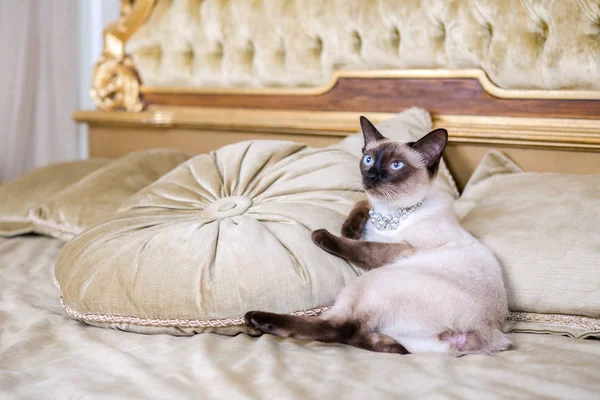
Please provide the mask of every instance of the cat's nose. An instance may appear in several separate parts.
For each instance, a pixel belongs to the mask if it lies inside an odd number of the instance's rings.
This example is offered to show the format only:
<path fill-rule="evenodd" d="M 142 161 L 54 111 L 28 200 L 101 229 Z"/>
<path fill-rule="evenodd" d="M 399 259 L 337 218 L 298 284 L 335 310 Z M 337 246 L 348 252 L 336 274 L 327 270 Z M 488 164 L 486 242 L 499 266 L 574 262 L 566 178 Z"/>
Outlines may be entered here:
<path fill-rule="evenodd" d="M 374 173 L 367 173 L 365 176 L 365 182 L 370 185 L 378 181 L 379 179 L 378 175 Z"/>

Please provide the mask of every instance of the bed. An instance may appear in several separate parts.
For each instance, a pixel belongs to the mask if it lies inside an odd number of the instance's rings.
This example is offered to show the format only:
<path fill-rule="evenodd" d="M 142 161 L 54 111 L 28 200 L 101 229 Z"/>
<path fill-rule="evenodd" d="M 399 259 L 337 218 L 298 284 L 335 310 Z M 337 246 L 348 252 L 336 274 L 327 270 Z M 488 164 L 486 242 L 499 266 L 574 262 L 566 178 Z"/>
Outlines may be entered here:
<path fill-rule="evenodd" d="M 314 399 L 331 397 L 350 398 L 595 398 L 599 388 L 600 346 L 599 341 L 577 340 L 560 336 L 521 334 L 510 335 L 517 349 L 492 357 L 479 355 L 457 358 L 440 355 L 399 356 L 373 353 L 340 345 L 312 343 L 266 336 L 255 338 L 244 335 L 230 337 L 213 334 L 202 334 L 185 338 L 166 335 L 142 335 L 87 326 L 66 316 L 56 296 L 56 290 L 52 284 L 52 265 L 62 244 L 58 240 L 41 237 L 25 237 L 1 240 L 0 245 L 2 300 L 1 390 L 4 398 L 73 398 L 82 397 L 105 398 L 259 398 Z"/>
<path fill-rule="evenodd" d="M 491 149 L 499 149 L 527 172 L 600 175 L 600 60 L 598 50 L 598 6 L 590 1 L 568 3 L 456 1 L 443 6 L 429 2 L 365 2 L 239 1 L 224 3 L 212 1 L 123 0 L 120 20 L 105 28 L 105 49 L 94 70 L 92 95 L 99 109 L 75 112 L 74 119 L 89 126 L 89 149 L 91 158 L 117 158 L 135 151 L 160 147 L 202 153 L 244 140 L 259 139 L 291 140 L 317 147 L 332 145 L 358 129 L 358 116 L 365 115 L 375 122 L 387 120 L 408 107 L 419 106 L 431 112 L 434 126 L 447 127 L 451 138 L 444 159 L 461 191 L 484 155 Z M 54 263 L 65 242 L 45 236 L 30 234 L 0 239 L 0 393 L 7 398 L 330 398 L 597 398 L 600 388 L 600 341 L 553 334 L 511 333 L 514 349 L 494 356 L 474 355 L 458 358 L 435 354 L 401 356 L 368 352 L 346 346 L 264 336 L 201 334 L 188 337 L 139 334 L 85 325 L 66 314 L 54 284 Z"/>

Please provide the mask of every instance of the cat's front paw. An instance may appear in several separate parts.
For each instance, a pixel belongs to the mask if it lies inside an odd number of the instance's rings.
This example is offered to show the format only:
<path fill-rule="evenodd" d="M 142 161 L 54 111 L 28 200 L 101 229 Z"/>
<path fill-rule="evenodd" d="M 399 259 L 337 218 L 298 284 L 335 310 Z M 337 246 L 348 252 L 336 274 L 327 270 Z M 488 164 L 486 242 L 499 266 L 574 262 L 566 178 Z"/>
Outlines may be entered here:
<path fill-rule="evenodd" d="M 312 240 L 317 246 L 326 251 L 333 254 L 338 254 L 339 252 L 338 238 L 325 229 L 320 229 L 312 232 Z"/>
<path fill-rule="evenodd" d="M 369 202 L 365 200 L 356 204 L 344 222 L 341 231 L 343 237 L 355 240 L 360 240 L 362 236 L 366 223 L 370 217 L 369 213 L 371 208 Z"/>
<path fill-rule="evenodd" d="M 355 240 L 360 240 L 362 236 L 366 222 L 366 220 L 355 220 L 351 221 L 346 221 L 343 225 L 341 231 L 343 237 Z"/>

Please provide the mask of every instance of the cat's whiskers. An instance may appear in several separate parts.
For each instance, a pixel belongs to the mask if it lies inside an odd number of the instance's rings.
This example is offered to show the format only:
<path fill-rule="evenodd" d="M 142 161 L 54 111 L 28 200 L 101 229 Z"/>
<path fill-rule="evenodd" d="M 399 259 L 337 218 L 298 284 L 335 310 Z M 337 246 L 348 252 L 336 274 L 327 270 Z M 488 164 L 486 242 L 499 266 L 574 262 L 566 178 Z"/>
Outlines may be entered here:
<path fill-rule="evenodd" d="M 393 204 L 397 201 L 397 187 L 396 189 L 393 185 L 389 185 L 388 184 L 380 186 L 380 191 L 386 201 L 387 202 Z"/>
<path fill-rule="evenodd" d="M 411 192 L 405 188 L 404 187 L 400 187 L 393 185 L 386 185 L 386 188 L 389 190 L 390 200 L 391 203 L 395 204 L 401 201 L 405 198 L 411 196 Z"/>
<path fill-rule="evenodd" d="M 360 180 L 352 181 L 347 186 L 347 187 L 342 190 L 340 194 L 333 203 L 339 203 L 342 198 L 347 195 L 348 192 L 355 193 L 356 195 L 356 199 L 352 199 L 353 202 L 356 202 L 360 196 L 360 193 L 364 193 L 364 189 L 363 187 L 362 180 L 358 179 Z"/>

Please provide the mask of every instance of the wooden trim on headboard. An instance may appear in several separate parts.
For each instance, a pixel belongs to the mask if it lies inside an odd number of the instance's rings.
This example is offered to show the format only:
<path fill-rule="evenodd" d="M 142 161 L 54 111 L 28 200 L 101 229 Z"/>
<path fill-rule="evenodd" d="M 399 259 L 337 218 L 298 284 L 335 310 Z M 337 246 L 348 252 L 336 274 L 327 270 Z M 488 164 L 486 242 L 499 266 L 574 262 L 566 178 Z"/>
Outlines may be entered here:
<path fill-rule="evenodd" d="M 582 90 L 542 90 L 520 89 L 504 89 L 494 84 L 483 70 L 479 69 L 398 69 L 396 70 L 342 70 L 334 71 L 329 81 L 325 84 L 313 87 L 212 87 L 168 86 L 141 86 L 141 93 L 148 94 L 177 95 L 181 94 L 190 95 L 224 95 L 313 96 L 323 95 L 331 91 L 343 80 L 372 79 L 412 79 L 416 80 L 437 79 L 475 80 L 482 90 L 494 97 L 502 99 L 588 100 L 600 100 L 600 91 Z"/>
<path fill-rule="evenodd" d="M 392 113 L 414 106 L 422 107 L 436 114 L 523 117 L 579 118 L 600 119 L 600 99 L 576 100 L 563 99 L 497 98 L 485 91 L 478 79 L 470 78 L 434 78 L 434 73 L 424 78 L 415 78 L 416 74 L 404 75 L 409 71 L 395 71 L 388 77 L 382 77 L 376 73 L 372 78 L 365 72 L 364 76 L 340 78 L 332 89 L 325 93 L 316 95 L 260 94 L 211 93 L 179 92 L 149 92 L 145 94 L 146 101 L 153 105 L 163 105 L 197 107 L 242 108 L 290 110 L 327 111 L 385 112 Z"/>
<path fill-rule="evenodd" d="M 393 117 L 396 113 L 333 111 L 276 110 L 233 108 L 208 108 L 153 106 L 147 111 L 136 113 L 89 111 L 79 111 L 74 114 L 74 120 L 94 125 L 134 127 L 141 127 L 155 129 L 186 129 L 234 132 L 254 132 L 280 134 L 285 133 L 318 136 L 331 136 L 344 137 L 350 133 L 359 131 L 358 121 L 360 115 L 364 115 L 376 123 Z M 570 150 L 600 151 L 600 119 L 572 119 L 478 116 L 443 114 L 433 114 L 434 126 L 448 128 L 451 142 L 534 148 L 555 148 Z"/>

